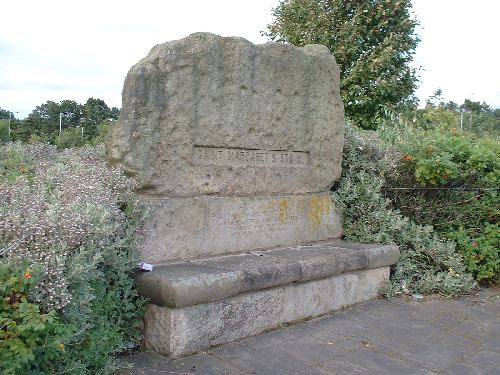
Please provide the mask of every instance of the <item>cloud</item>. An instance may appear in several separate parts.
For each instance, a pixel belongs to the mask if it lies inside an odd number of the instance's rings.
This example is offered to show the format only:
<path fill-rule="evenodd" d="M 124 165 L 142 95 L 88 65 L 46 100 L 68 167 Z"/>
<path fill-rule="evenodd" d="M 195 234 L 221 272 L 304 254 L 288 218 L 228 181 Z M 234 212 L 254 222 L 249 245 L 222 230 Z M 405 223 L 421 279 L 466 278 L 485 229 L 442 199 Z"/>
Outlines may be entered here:
<path fill-rule="evenodd" d="M 438 88 L 442 88 L 445 99 L 461 103 L 467 98 L 479 101 L 485 101 L 494 106 L 500 107 L 500 97 L 498 89 L 500 85 L 500 79 L 497 71 L 500 64 L 500 57 L 497 47 L 497 17 L 500 11 L 500 2 L 488 0 L 477 0 L 473 2 L 459 2 L 452 0 L 429 1 L 425 0 L 413 0 L 414 8 L 421 25 L 418 32 L 422 40 L 415 56 L 416 64 L 423 66 L 421 86 L 416 93 L 422 100 L 430 96 Z"/>
<path fill-rule="evenodd" d="M 211 1 L 199 0 L 165 1 L 143 0 L 139 1 L 95 0 L 80 1 L 38 0 L 7 1 L 2 6 L 2 14 L 11 16 L 2 18 L 2 32 L 0 36 L 0 107 L 19 112 L 22 118 L 38 105 L 50 100 L 74 99 L 83 102 L 89 97 L 102 97 L 109 105 L 120 107 L 123 81 L 129 68 L 146 55 L 154 45 L 183 37 L 198 31 L 207 31 L 226 36 L 241 36 L 255 43 L 264 43 L 267 39 L 260 34 L 272 20 L 271 9 L 278 4 L 278 0 L 223 0 Z M 457 101 L 470 97 L 500 106 L 498 75 L 496 71 L 499 64 L 496 48 L 496 16 L 499 12 L 499 2 L 484 0 L 470 2 L 414 0 L 416 13 L 423 26 L 421 33 L 422 41 L 416 56 L 417 61 L 426 69 L 422 74 L 422 86 L 418 92 L 419 97 L 426 98 L 438 87 L 443 89 L 445 97 Z"/>
<path fill-rule="evenodd" d="M 3 14 L 22 15 L 2 18 L 3 31 L 0 40 L 0 107 L 19 112 L 22 118 L 37 106 L 49 100 L 73 99 L 84 102 L 90 96 L 102 98 L 111 106 L 121 106 L 121 91 L 124 78 L 129 68 L 146 55 L 154 45 L 183 37 L 195 31 L 208 31 L 225 35 L 239 35 L 256 42 L 265 42 L 259 33 L 271 19 L 271 9 L 278 1 L 261 0 L 245 1 L 226 0 L 213 2 L 189 0 L 179 2 L 146 0 L 138 1 L 61 1 L 47 0 L 42 2 L 34 0 L 2 4 Z"/>

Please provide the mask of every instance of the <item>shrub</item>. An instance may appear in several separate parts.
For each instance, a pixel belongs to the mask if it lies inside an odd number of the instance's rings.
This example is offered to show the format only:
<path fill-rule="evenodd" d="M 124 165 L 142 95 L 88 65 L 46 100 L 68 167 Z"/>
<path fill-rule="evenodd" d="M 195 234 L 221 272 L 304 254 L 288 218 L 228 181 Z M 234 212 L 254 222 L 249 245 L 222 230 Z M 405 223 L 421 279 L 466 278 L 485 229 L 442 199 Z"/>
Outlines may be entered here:
<path fill-rule="evenodd" d="M 406 291 L 413 293 L 427 293 L 436 292 L 452 295 L 464 292 L 475 285 L 472 276 L 466 272 L 462 258 L 455 250 L 455 243 L 440 240 L 430 226 L 419 225 L 405 217 L 398 210 L 391 209 L 390 203 L 381 193 L 385 182 L 385 175 L 392 166 L 392 153 L 385 149 L 374 133 L 358 131 L 347 125 L 343 162 L 342 177 L 337 185 L 333 194 L 334 199 L 343 213 L 345 237 L 347 241 L 374 242 L 399 245 L 401 253 L 400 259 L 393 269 L 390 282 L 386 284 L 385 293 L 389 298 Z"/>
<path fill-rule="evenodd" d="M 7 264 L 0 261 L 0 373 L 5 374 L 38 374 L 53 373 L 53 364 L 63 359 L 65 355 L 65 345 L 73 331 L 73 327 L 63 322 L 54 309 L 46 313 L 41 312 L 40 306 L 29 302 L 28 297 L 30 287 L 35 284 L 36 276 L 29 267 L 27 262 L 21 262 L 17 264 Z"/>
<path fill-rule="evenodd" d="M 498 280 L 500 272 L 500 240 L 498 232 L 500 211 L 499 187 L 500 183 L 500 142 L 494 139 L 483 139 L 471 134 L 459 132 L 455 130 L 430 130 L 408 129 L 397 123 L 389 124 L 381 131 L 382 137 L 398 149 L 399 154 L 395 155 L 396 167 L 388 174 L 384 193 L 404 214 L 419 224 L 431 225 L 442 238 L 455 241 L 459 252 L 463 255 L 468 270 L 473 273 L 478 281 Z"/>
<path fill-rule="evenodd" d="M 97 127 L 97 131 L 95 136 L 96 137 L 92 138 L 91 143 L 95 145 L 102 144 L 103 144 L 107 135 L 109 131 L 113 125 L 113 121 L 104 121 Z"/>
<path fill-rule="evenodd" d="M 55 137 L 55 143 L 58 149 L 62 149 L 74 147 L 79 147 L 84 145 L 85 141 L 80 128 L 69 128 L 62 131 L 59 135 Z"/>
<path fill-rule="evenodd" d="M 4 119 L 0 119 L 0 143 L 6 143 L 10 141 L 9 130 L 9 120 Z"/>
<path fill-rule="evenodd" d="M 31 172 L 31 168 L 22 152 L 22 146 L 19 144 L 12 144 L 0 148 L 0 185 L 6 183 L 13 183 L 23 175 L 29 178 L 32 176 Z"/>
<path fill-rule="evenodd" d="M 144 300 L 138 297 L 132 276 L 133 270 L 138 261 L 134 245 L 134 234 L 143 214 L 140 204 L 132 198 L 133 184 L 115 168 L 108 168 L 102 156 L 103 149 L 88 147 L 59 150 L 45 143 L 23 146 L 17 145 L 18 151 L 31 167 L 33 177 L 18 176 L 15 183 L 0 184 L 0 245 L 5 257 L 2 261 L 11 265 L 24 259 L 41 271 L 37 284 L 31 286 L 28 297 L 30 302 L 39 305 L 43 314 L 55 309 L 65 324 L 77 327 L 66 347 L 64 359 L 56 363 L 57 371 L 67 371 L 73 374 L 108 374 L 119 366 L 112 355 L 125 349 L 129 341 L 139 341 L 140 319 L 143 313 Z"/>

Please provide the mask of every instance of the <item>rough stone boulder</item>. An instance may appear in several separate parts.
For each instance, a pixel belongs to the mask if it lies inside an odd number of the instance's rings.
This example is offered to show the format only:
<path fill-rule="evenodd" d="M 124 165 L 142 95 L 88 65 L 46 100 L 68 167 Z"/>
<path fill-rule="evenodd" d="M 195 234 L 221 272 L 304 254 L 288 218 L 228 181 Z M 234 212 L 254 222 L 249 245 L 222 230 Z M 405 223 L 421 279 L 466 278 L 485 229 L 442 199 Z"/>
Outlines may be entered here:
<path fill-rule="evenodd" d="M 141 189 L 151 195 L 173 197 L 190 197 L 202 195 L 253 195 L 311 193 L 327 191 L 340 175 L 343 143 L 343 106 L 339 91 L 339 70 L 334 57 L 325 46 L 311 45 L 301 48 L 286 44 L 255 45 L 242 38 L 227 38 L 207 33 L 196 33 L 186 38 L 155 46 L 146 57 L 131 68 L 126 78 L 123 90 L 123 107 L 117 126 L 112 131 L 107 143 L 109 160 L 123 164 L 128 173 L 137 177 Z"/>

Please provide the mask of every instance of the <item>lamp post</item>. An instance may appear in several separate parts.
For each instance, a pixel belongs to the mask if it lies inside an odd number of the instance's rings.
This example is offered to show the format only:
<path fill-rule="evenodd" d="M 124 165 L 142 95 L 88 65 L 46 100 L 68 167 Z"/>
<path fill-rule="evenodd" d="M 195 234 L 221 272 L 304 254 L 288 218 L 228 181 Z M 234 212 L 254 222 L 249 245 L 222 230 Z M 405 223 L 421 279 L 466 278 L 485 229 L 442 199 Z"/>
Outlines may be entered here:
<path fill-rule="evenodd" d="M 59 133 L 63 132 L 62 131 L 62 116 L 65 115 L 63 116 L 67 116 L 73 113 L 69 112 L 61 112 L 59 115 Z"/>

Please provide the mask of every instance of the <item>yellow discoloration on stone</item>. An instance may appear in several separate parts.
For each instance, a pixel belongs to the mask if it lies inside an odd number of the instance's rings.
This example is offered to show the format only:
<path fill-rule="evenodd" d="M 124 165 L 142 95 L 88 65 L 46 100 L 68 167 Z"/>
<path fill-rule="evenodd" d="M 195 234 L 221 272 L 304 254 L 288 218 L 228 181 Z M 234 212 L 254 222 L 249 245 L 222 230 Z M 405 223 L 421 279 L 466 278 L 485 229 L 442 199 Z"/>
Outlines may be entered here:
<path fill-rule="evenodd" d="M 329 196 L 310 197 L 309 212 L 309 219 L 314 223 L 318 225 L 321 224 L 322 217 L 327 216 L 330 214 L 332 202 Z"/>
<path fill-rule="evenodd" d="M 278 204 L 279 208 L 278 210 L 279 220 L 283 223 L 285 222 L 288 216 L 289 206 L 289 201 L 286 199 L 281 199 Z"/>

